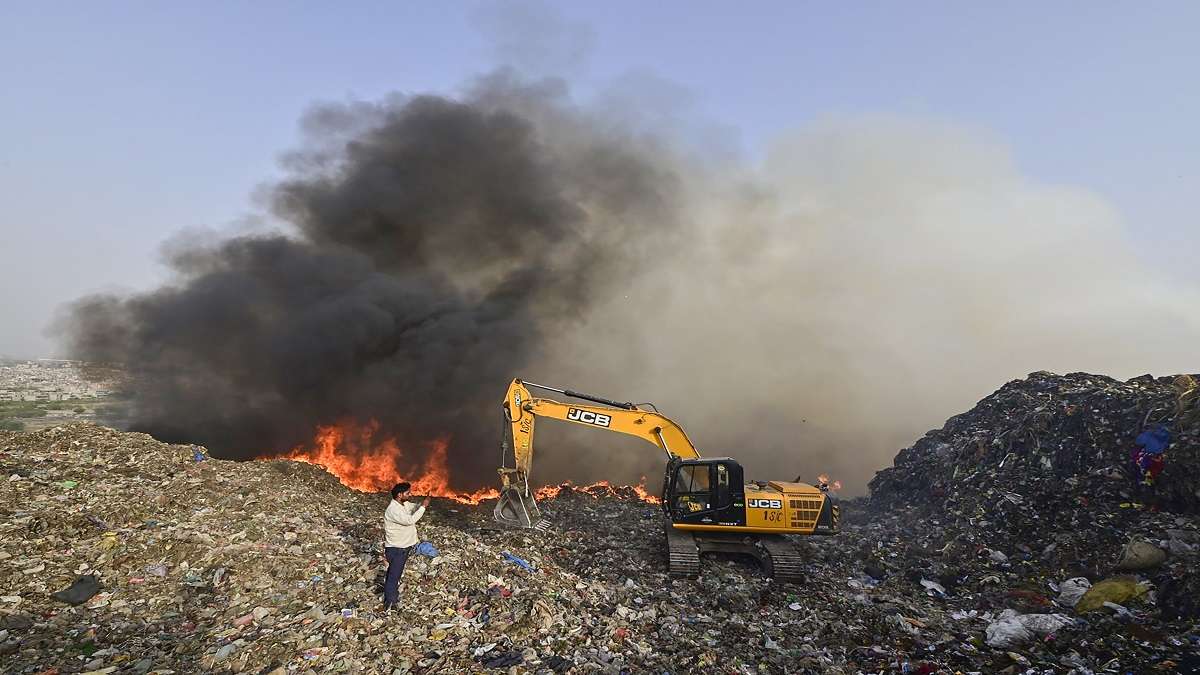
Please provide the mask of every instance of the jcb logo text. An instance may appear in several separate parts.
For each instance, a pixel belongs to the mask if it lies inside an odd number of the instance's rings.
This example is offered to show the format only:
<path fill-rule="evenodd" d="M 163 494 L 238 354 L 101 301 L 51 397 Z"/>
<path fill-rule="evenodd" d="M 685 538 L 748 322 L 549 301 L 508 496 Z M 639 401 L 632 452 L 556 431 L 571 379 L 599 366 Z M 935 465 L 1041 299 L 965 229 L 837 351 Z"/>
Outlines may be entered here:
<path fill-rule="evenodd" d="M 585 423 L 603 427 L 610 427 L 611 416 L 600 413 L 572 408 L 570 408 L 567 415 L 566 419 L 573 421 Z"/>
<path fill-rule="evenodd" d="M 750 499 L 748 502 L 748 506 L 752 508 L 778 509 L 782 508 L 782 504 L 781 500 L 773 499 Z"/>

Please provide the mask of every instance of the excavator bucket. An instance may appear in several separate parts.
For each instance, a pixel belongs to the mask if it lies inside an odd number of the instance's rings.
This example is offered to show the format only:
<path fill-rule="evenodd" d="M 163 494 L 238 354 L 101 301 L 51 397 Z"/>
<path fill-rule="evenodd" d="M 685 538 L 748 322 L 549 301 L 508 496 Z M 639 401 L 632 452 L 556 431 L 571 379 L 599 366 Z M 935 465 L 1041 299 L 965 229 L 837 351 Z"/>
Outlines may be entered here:
<path fill-rule="evenodd" d="M 507 486 L 501 492 L 494 510 L 494 519 L 501 524 L 523 528 L 537 528 L 541 519 L 540 510 L 532 494 L 526 492 L 515 486 Z"/>

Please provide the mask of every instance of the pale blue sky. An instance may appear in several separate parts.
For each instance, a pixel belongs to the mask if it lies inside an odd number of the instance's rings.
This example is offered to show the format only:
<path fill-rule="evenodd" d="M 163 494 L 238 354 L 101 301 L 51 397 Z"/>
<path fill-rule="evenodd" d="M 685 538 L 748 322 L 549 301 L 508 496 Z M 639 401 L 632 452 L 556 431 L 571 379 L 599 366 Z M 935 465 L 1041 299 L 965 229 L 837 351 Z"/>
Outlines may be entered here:
<path fill-rule="evenodd" d="M 1076 185 L 1100 193 L 1120 210 L 1145 257 L 1158 258 L 1196 280 L 1196 195 L 1200 193 L 1200 46 L 1200 3 L 956 3 L 643 2 L 563 3 L 557 20 L 529 11 L 500 11 L 475 3 L 25 3 L 0 3 L 0 262 L 0 354 L 37 355 L 53 349 L 42 331 L 56 305 L 84 293 L 112 287 L 146 288 L 162 277 L 156 253 L 163 240 L 182 227 L 227 225 L 255 210 L 249 195 L 275 173 L 278 155 L 295 144 L 297 118 L 313 100 L 378 97 L 390 91 L 452 93 L 466 80 L 507 60 L 543 72 L 564 72 L 582 96 L 627 72 L 648 72 L 688 90 L 696 115 L 734 129 L 746 155 L 754 156 L 773 135 L 828 115 L 882 113 L 930 117 L 981 131 L 1009 147 L 1021 169 L 1036 181 Z M 503 26 L 533 22 L 538 43 L 517 48 Z"/>

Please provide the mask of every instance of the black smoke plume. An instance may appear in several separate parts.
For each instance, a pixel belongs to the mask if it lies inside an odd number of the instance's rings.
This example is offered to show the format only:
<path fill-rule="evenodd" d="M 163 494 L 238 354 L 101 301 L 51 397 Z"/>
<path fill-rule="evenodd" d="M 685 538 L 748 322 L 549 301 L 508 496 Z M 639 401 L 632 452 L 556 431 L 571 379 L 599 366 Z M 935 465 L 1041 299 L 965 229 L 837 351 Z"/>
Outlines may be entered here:
<path fill-rule="evenodd" d="M 286 158 L 289 176 L 270 190 L 271 211 L 295 230 L 174 246 L 167 252 L 174 279 L 162 289 L 130 297 L 93 296 L 74 303 L 67 322 L 72 353 L 82 359 L 123 363 L 131 374 L 132 428 L 166 440 L 205 444 L 219 457 L 245 459 L 282 452 L 311 441 L 316 425 L 374 419 L 407 448 L 447 436 L 456 478 L 470 488 L 493 475 L 499 432 L 499 401 L 506 380 L 525 372 L 555 333 L 572 325 L 641 255 L 638 248 L 670 233 L 676 179 L 655 160 L 651 147 L 620 128 L 589 123 L 554 82 L 529 86 L 501 73 L 483 80 L 461 99 L 421 96 L 372 104 L 324 105 L 305 118 L 306 145 Z"/>

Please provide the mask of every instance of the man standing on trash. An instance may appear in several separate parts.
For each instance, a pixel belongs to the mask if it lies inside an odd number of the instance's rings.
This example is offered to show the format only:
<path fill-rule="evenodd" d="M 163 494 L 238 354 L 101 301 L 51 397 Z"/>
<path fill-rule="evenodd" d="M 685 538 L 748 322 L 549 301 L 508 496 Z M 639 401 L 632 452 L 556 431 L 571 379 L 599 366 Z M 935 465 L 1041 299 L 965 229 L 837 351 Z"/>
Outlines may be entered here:
<path fill-rule="evenodd" d="M 384 552 L 388 565 L 384 591 L 384 610 L 394 609 L 399 599 L 399 582 L 408 558 L 414 547 L 420 542 L 415 525 L 421 519 L 431 499 L 426 496 L 420 505 L 415 505 L 405 501 L 411 486 L 408 482 L 400 482 L 391 489 L 392 498 L 384 514 L 385 547 Z"/>

